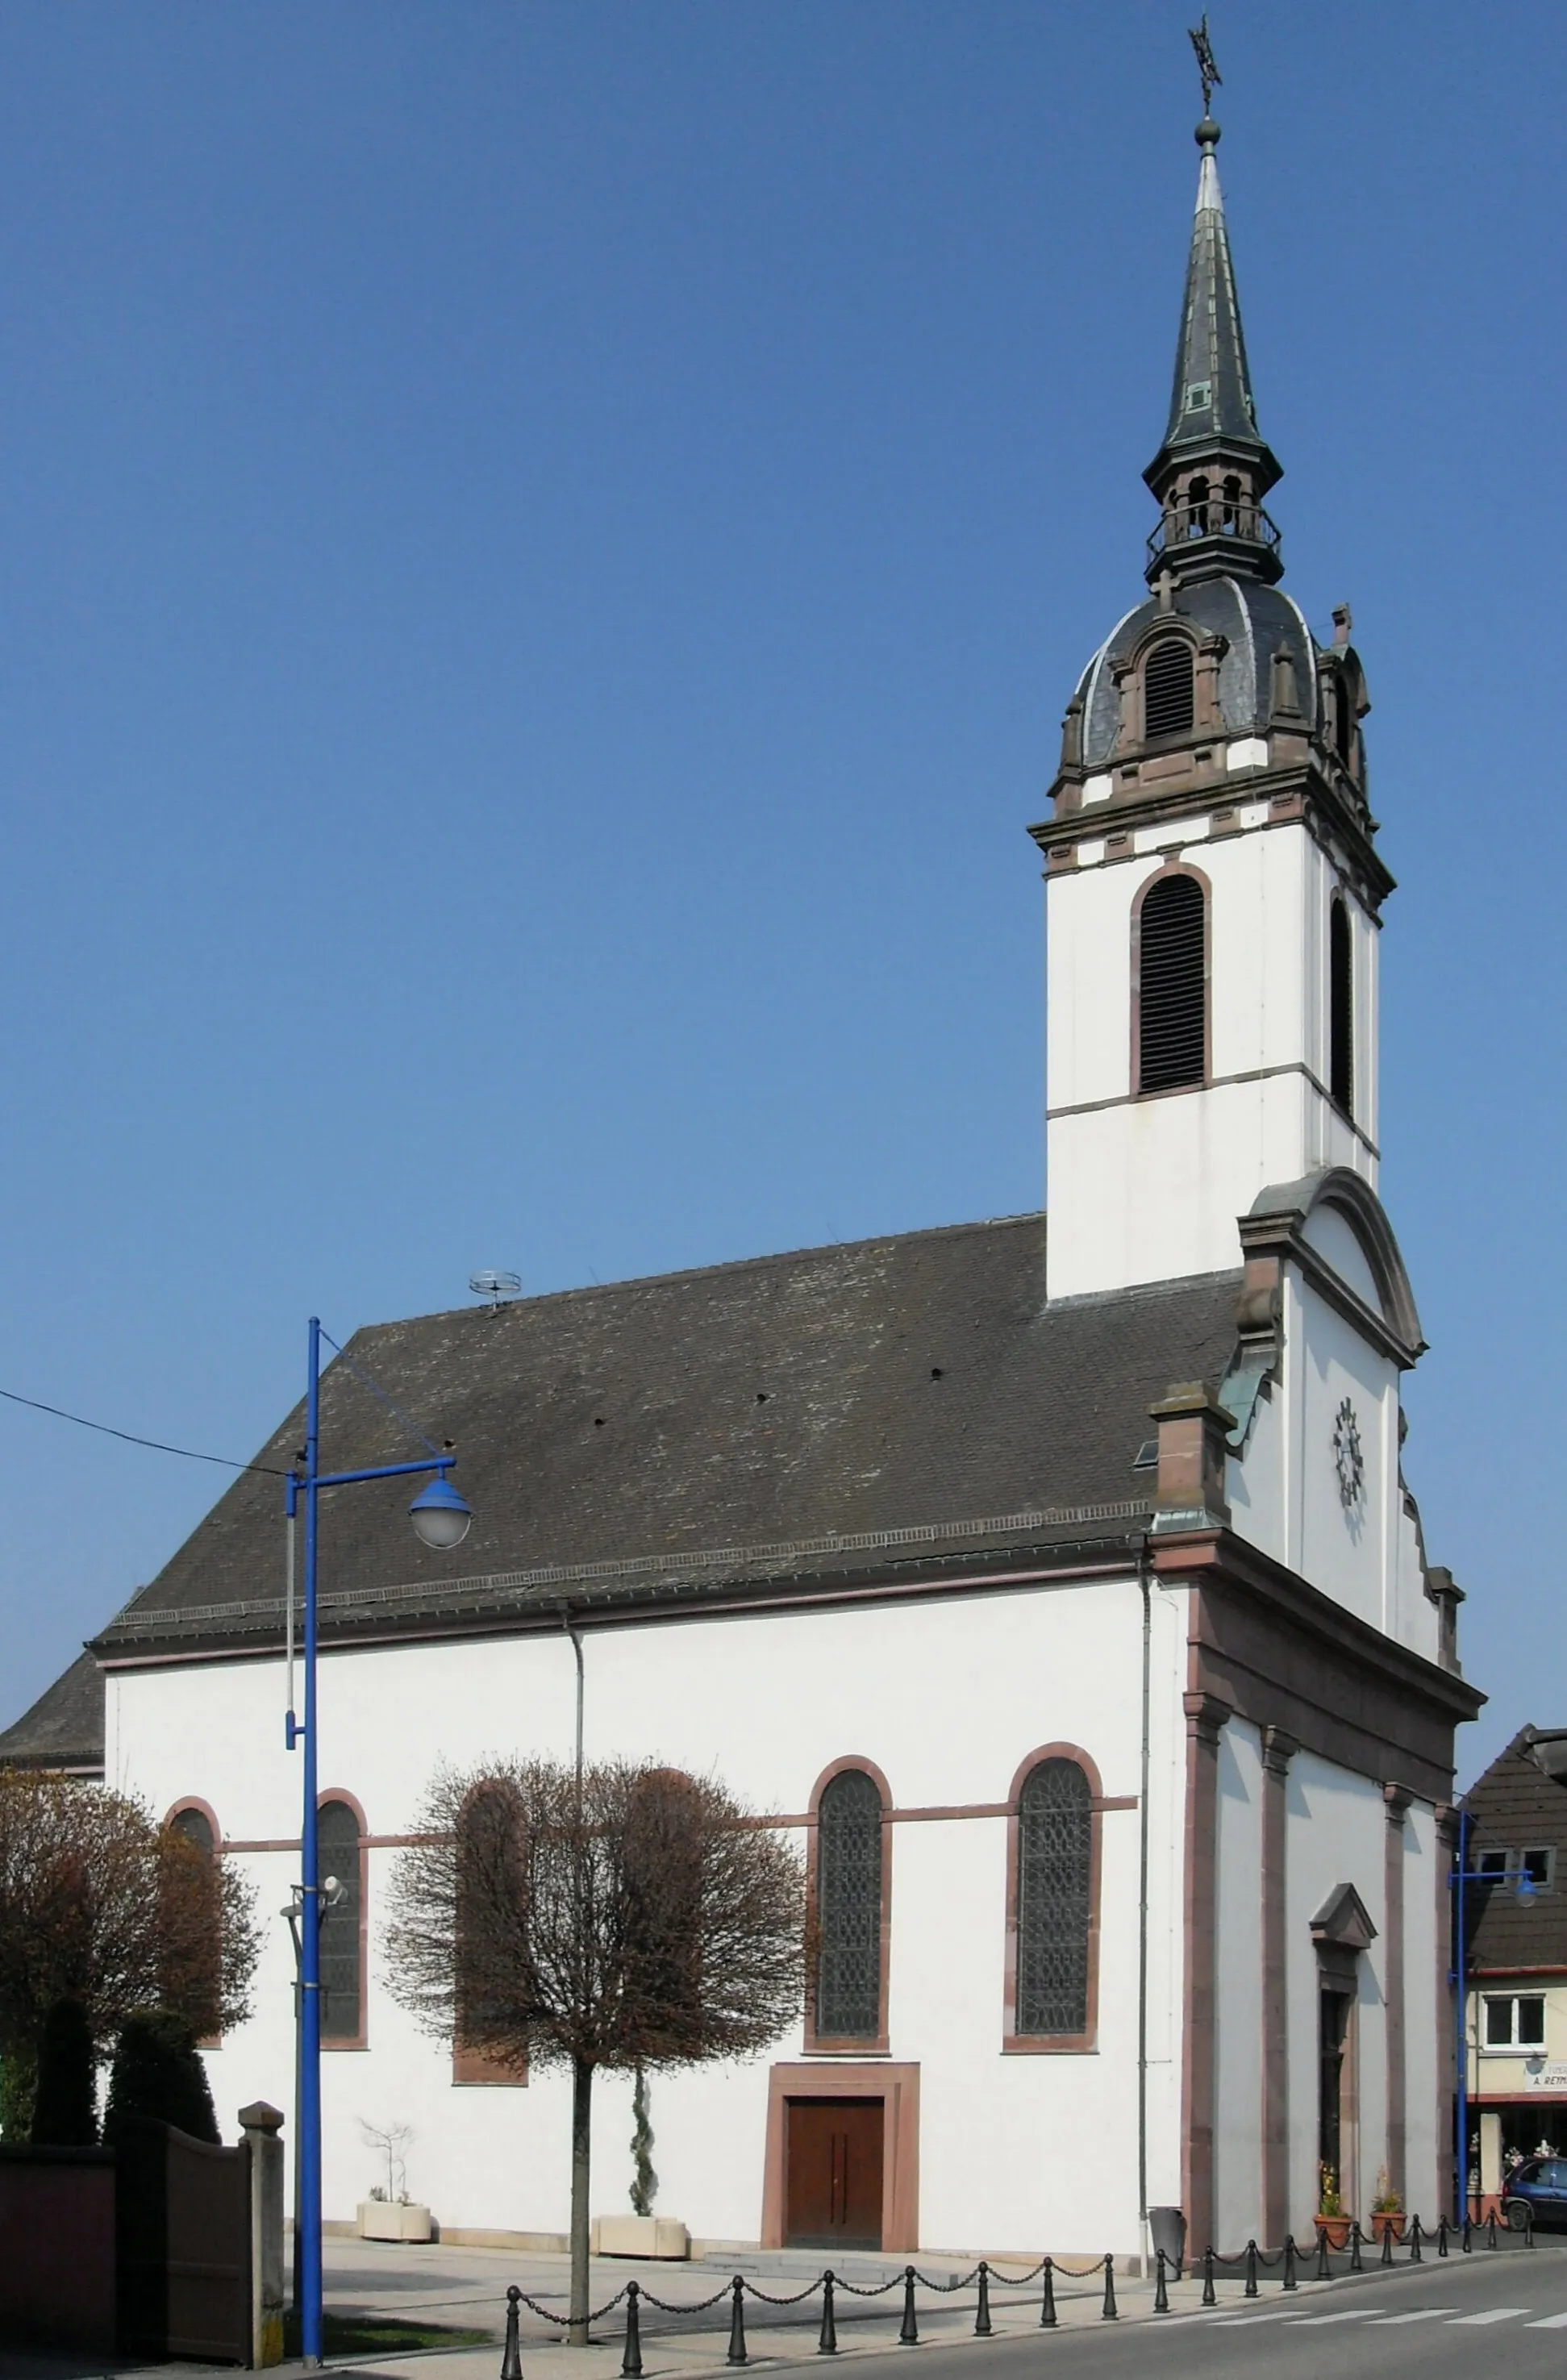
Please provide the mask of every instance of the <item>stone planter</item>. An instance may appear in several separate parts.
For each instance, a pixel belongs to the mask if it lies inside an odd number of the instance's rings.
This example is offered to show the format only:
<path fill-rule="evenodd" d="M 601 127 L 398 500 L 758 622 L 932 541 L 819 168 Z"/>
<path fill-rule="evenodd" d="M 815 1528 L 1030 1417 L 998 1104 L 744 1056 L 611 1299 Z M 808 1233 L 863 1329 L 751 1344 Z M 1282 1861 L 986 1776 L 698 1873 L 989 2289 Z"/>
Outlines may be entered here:
<path fill-rule="evenodd" d="M 666 2217 L 628 2215 L 596 2217 L 591 2226 L 591 2251 L 596 2255 L 659 2260 L 685 2261 L 689 2255 L 689 2236 L 685 2223 Z"/>
<path fill-rule="evenodd" d="M 1348 2245 L 1352 2218 L 1346 2216 L 1329 2216 L 1318 2214 L 1314 2219 L 1319 2240 L 1325 2238 L 1329 2248 L 1334 2251 L 1342 2250 Z"/>
<path fill-rule="evenodd" d="M 1406 2219 L 1403 2210 L 1373 2210 L 1370 2217 L 1372 2240 L 1379 2245 L 1389 2232 L 1396 2242 L 1403 2240 Z"/>
<path fill-rule="evenodd" d="M 360 2203 L 358 2208 L 358 2230 L 361 2239 L 400 2242 L 422 2243 L 431 2241 L 434 2228 L 430 2207 L 416 2204 L 370 2200 Z"/>

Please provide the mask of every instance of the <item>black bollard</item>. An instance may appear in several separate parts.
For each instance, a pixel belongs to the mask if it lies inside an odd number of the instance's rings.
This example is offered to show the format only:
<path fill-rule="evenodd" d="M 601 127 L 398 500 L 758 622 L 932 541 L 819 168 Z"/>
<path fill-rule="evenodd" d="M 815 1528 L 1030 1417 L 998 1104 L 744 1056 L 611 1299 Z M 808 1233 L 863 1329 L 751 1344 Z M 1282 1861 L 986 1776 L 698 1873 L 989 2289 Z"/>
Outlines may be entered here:
<path fill-rule="evenodd" d="M 744 2296 L 745 2285 L 743 2277 L 736 2275 L 732 2281 L 732 2321 L 726 2361 L 729 2365 L 745 2365 L 748 2360 L 746 2341 L 744 2317 Z"/>
<path fill-rule="evenodd" d="M 1424 2261 L 1420 2221 L 1417 2213 L 1410 2217 L 1410 2262 L 1419 2263 Z"/>
<path fill-rule="evenodd" d="M 1044 2259 L 1043 2275 L 1043 2292 L 1040 2323 L 1040 2327 L 1055 2327 L 1058 2320 L 1055 2301 L 1053 2278 L 1053 2261 L 1048 2256 Z"/>
<path fill-rule="evenodd" d="M 1364 2267 L 1362 2255 L 1363 2235 L 1357 2221 L 1352 2223 L 1350 2235 L 1351 2259 L 1349 2269 L 1352 2274 L 1363 2273 Z"/>
<path fill-rule="evenodd" d="M 818 2348 L 819 2353 L 837 2353 L 834 2305 L 834 2275 L 830 2268 L 824 2272 L 822 2284 L 823 2293 L 822 2315 Z"/>
<path fill-rule="evenodd" d="M 1163 2250 L 1160 2249 L 1156 2253 L 1156 2288 L 1153 2305 L 1154 2314 L 1168 2314 L 1170 2311 L 1166 2277 L 1166 2258 Z"/>
<path fill-rule="evenodd" d="M 982 2259 L 978 2265 L 978 2294 L 974 2336 L 988 2337 L 992 2335 L 990 2301 L 988 2264 Z"/>
<path fill-rule="evenodd" d="M 640 2380 L 643 2365 L 639 2338 L 638 2284 L 631 2279 L 626 2287 L 626 2327 L 622 2366 L 623 2380 Z"/>
<path fill-rule="evenodd" d="M 1534 2219 L 1531 2206 L 1526 2210 L 1527 2216 L 1525 2229 L 1525 2246 L 1532 2251 L 1534 2247 Z"/>
<path fill-rule="evenodd" d="M 1330 2278 L 1328 2236 L 1325 2228 L 1318 2224 L 1318 2246 L 1315 2277 L 1320 2280 Z"/>
<path fill-rule="evenodd" d="M 912 2265 L 905 2267 L 904 2307 L 898 2344 L 917 2344 L 918 2340 L 915 2299 L 916 2271 Z"/>
<path fill-rule="evenodd" d="M 519 2338 L 519 2313 L 520 2289 L 515 2284 L 508 2287 L 504 2352 L 500 2380 L 523 2380 Z"/>
<path fill-rule="evenodd" d="M 1384 2221 L 1381 2242 L 1381 2252 L 1379 2262 L 1382 2266 L 1391 2266 L 1393 2263 L 1393 2227 L 1391 2218 Z"/>
<path fill-rule="evenodd" d="M 1488 2216 L 1487 2228 L 1488 2231 L 1487 2245 L 1488 2250 L 1496 2250 L 1499 2244 L 1496 2211 L 1493 2204 Z"/>
<path fill-rule="evenodd" d="M 1296 2271 L 1296 2260 L 1297 2252 L 1293 2233 L 1286 2233 L 1283 2252 L 1282 2289 L 1292 2292 L 1299 2288 Z"/>
<path fill-rule="evenodd" d="M 1439 2260 L 1445 2260 L 1449 2254 L 1448 2238 L 1449 2227 L 1445 2215 L 1439 2217 L 1437 2237 L 1437 2253 Z"/>
<path fill-rule="evenodd" d="M 1462 2233 L 1462 2252 L 1465 2254 L 1473 2253 L 1471 2219 L 1466 2210 L 1464 2219 Z"/>
<path fill-rule="evenodd" d="M 1113 2275 L 1113 2255 L 1107 2253 L 1104 2259 L 1104 2297 L 1101 2313 L 1102 2320 L 1118 2320 Z"/>
<path fill-rule="evenodd" d="M 1204 2262 L 1204 2281 L 1201 2303 L 1204 2307 L 1213 2307 L 1217 2302 L 1213 2268 L 1214 2261 L 1214 2252 L 1210 2245 L 1205 2252 Z"/>
<path fill-rule="evenodd" d="M 1245 2298 L 1253 2299 L 1258 2295 L 1257 2274 L 1257 2247 L 1254 2238 L 1248 2240 L 1245 2252 L 1245 2280 L 1244 2292 Z"/>

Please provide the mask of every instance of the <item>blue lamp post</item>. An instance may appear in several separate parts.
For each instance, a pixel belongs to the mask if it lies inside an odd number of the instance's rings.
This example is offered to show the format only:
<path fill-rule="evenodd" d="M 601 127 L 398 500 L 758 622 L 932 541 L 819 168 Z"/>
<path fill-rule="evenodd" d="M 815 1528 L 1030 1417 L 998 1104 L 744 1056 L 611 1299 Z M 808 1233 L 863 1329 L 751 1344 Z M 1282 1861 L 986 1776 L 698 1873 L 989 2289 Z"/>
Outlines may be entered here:
<path fill-rule="evenodd" d="M 471 1510 L 449 1481 L 455 1456 L 432 1453 L 425 1460 L 327 1475 L 319 1469 L 320 1321 L 311 1317 L 309 1327 L 306 1439 L 302 1468 L 289 1474 L 285 1507 L 291 1523 L 302 1499 L 305 1516 L 302 1662 L 304 1676 L 304 1718 L 297 1719 L 290 1694 L 285 1738 L 291 1751 L 304 1739 L 299 1930 L 299 2081 L 297 2138 L 298 2235 L 296 2245 L 302 2360 L 308 2367 L 322 2364 L 322 2337 L 320 1890 L 317 1808 L 318 1783 L 317 1690 L 317 1564 L 319 1498 L 322 1490 L 398 1476 L 435 1474 L 408 1509 L 417 1535 L 434 1550 L 448 1550 L 461 1542 L 471 1522 Z"/>
<path fill-rule="evenodd" d="M 1454 1979 L 1456 1986 L 1455 2220 L 1462 2226 L 1468 2214 L 1468 2144 L 1469 2113 L 1467 1994 L 1468 1973 L 1465 1887 L 1512 1882 L 1519 1903 L 1533 1902 L 1537 1888 L 1527 1868 L 1470 1869 L 1468 1863 L 1472 1815 L 1465 1810 L 1459 1817 L 1457 1864 L 1448 1878 L 1454 1894 Z"/>

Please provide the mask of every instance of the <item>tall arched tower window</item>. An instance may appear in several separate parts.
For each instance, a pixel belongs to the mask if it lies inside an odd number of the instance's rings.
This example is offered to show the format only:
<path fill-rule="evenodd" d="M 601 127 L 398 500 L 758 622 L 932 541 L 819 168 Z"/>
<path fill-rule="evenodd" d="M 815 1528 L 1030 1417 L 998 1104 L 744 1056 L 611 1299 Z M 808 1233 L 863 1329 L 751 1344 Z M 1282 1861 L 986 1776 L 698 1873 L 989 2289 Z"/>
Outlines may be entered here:
<path fill-rule="evenodd" d="M 812 2031 L 817 2042 L 839 2042 L 865 2047 L 882 2043 L 884 2034 L 884 1928 L 883 1792 L 879 1780 L 861 1766 L 846 1766 L 832 1775 L 819 1794 L 816 1815 L 815 1909 L 819 1940 Z"/>
<path fill-rule="evenodd" d="M 1026 1773 L 1017 1794 L 1016 1819 L 1014 2034 L 1019 2036 L 1082 2040 L 1089 2034 L 1093 1927 L 1093 1787 L 1079 1760 L 1053 1755 L 1038 1761 Z"/>
<path fill-rule="evenodd" d="M 362 2045 L 364 2003 L 363 1945 L 364 1921 L 360 1813 L 345 1798 L 330 1798 L 322 1803 L 318 1815 L 318 1870 L 323 1886 L 328 1876 L 335 1879 L 338 1891 L 329 1906 L 323 1891 L 320 1936 L 320 1960 L 322 1996 L 321 2031 L 323 2043 L 339 2046 Z"/>
<path fill-rule="evenodd" d="M 1202 1085 L 1207 1064 L 1207 903 L 1203 881 L 1193 873 L 1171 870 L 1149 880 L 1136 914 L 1135 938 L 1136 1048 L 1136 1082 L 1139 1094 Z"/>
<path fill-rule="evenodd" d="M 486 2025 L 485 1976 L 494 1948 L 488 1936 L 487 1913 L 504 1904 L 508 1873 L 522 1854 L 519 1805 L 515 1791 L 500 1779 L 480 1781 L 465 1803 L 459 1822 L 455 1918 L 456 2018 L 452 2073 L 454 2085 L 517 2086 L 528 2082 L 527 2062 L 514 2063 L 500 2055 Z"/>
<path fill-rule="evenodd" d="M 1184 637 L 1171 637 L 1160 639 L 1148 652 L 1143 667 L 1144 737 L 1149 741 L 1191 733 L 1195 718 L 1195 679 L 1193 648 Z"/>
<path fill-rule="evenodd" d="M 1346 905 L 1341 897 L 1332 900 L 1330 916 L 1330 1088 L 1332 1100 L 1347 1117 L 1353 1114 L 1354 1085 L 1354 973 L 1353 936 Z"/>
<path fill-rule="evenodd" d="M 199 2046 L 214 2048 L 222 2045 L 217 2021 L 221 2004 L 222 1934 L 222 1899 L 217 1862 L 220 1854 L 220 1832 L 215 1815 L 208 1804 L 191 1800 L 172 1810 L 165 1824 L 190 1845 L 204 1864 L 208 1917 L 212 1933 L 210 1974 L 213 2010 L 212 2030 L 199 2035 Z"/>

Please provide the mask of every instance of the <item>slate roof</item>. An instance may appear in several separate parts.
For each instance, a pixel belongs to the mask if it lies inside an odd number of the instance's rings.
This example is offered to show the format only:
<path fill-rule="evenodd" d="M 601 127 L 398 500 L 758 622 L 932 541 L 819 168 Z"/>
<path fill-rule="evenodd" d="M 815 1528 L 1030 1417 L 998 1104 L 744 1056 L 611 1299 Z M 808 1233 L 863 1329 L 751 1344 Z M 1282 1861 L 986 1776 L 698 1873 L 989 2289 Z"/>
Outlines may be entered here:
<path fill-rule="evenodd" d="M 1567 1779 L 1547 1773 L 1543 1761 L 1558 1766 L 1567 1749 L 1559 1735 L 1526 1726 L 1477 1781 L 1463 1803 L 1475 1821 L 1470 1835 L 1470 1866 L 1487 1850 L 1505 1850 L 1515 1856 L 1524 1849 L 1550 1845 L 1556 1852 L 1554 1884 L 1530 1903 L 1519 1904 L 1513 1885 L 1466 1888 L 1470 1966 L 1483 1970 L 1557 1968 L 1567 1973 Z"/>
<path fill-rule="evenodd" d="M 43 1767 L 78 1773 L 101 1773 L 103 1761 L 104 1725 L 103 1673 L 91 1652 L 84 1651 L 13 1726 L 0 1734 L 0 1767 Z"/>
<path fill-rule="evenodd" d="M 1287 650 L 1294 662 L 1296 688 L 1308 732 L 1318 725 L 1317 646 L 1298 605 L 1280 589 L 1248 578 L 1225 575 L 1179 585 L 1172 590 L 1172 610 L 1209 635 L 1224 638 L 1218 688 L 1225 731 L 1236 735 L 1266 733 L 1274 716 L 1273 653 Z M 1103 768 L 1116 751 L 1122 726 L 1123 699 L 1112 664 L 1133 650 L 1163 607 L 1151 597 L 1124 616 L 1090 662 L 1075 692 L 1083 711 L 1083 761 L 1087 770 Z"/>
<path fill-rule="evenodd" d="M 1175 1381 L 1221 1377 L 1233 1350 L 1236 1272 L 1044 1306 L 1044 1217 L 1034 1215 L 840 1245 L 363 1329 L 322 1378 L 322 1463 L 348 1470 L 416 1455 L 408 1431 L 349 1367 L 356 1366 L 437 1441 L 456 1442 L 458 1483 L 476 1513 L 465 1545 L 443 1556 L 419 1546 L 405 1516 L 416 1482 L 357 1488 L 322 1500 L 321 1606 L 323 1636 L 558 1623 L 560 1606 L 711 1597 L 742 1582 L 817 1581 L 938 1561 L 949 1566 L 1001 1547 L 1124 1540 L 1149 1513 L 1153 1474 L 1133 1466 L 1152 1428 L 1147 1408 Z M 231 1649 L 281 1640 L 285 1556 L 281 1478 L 252 1473 L 237 1480 L 163 1571 L 95 1641 L 111 1658 L 165 1644 Z M 298 1409 L 256 1458 L 281 1473 L 301 1440 Z"/>
<path fill-rule="evenodd" d="M 1219 128 L 1207 121 L 1198 132 L 1202 153 L 1168 424 L 1161 456 L 1188 448 L 1208 449 L 1217 441 L 1271 458 L 1258 431 L 1215 153 L 1219 137 Z"/>

